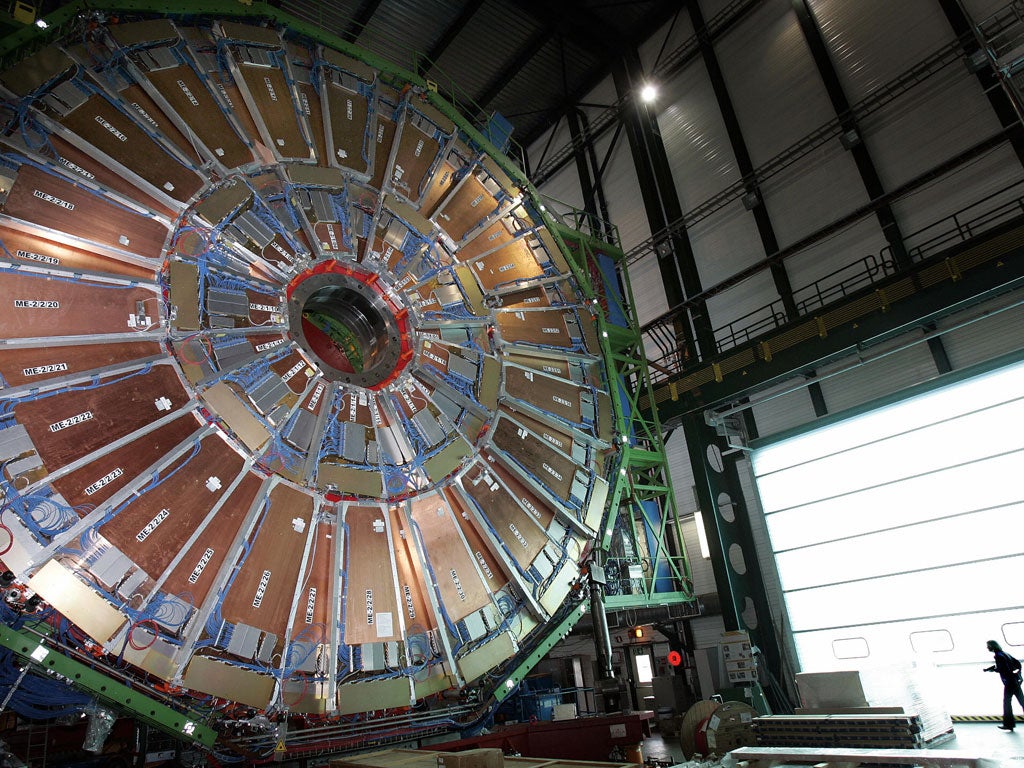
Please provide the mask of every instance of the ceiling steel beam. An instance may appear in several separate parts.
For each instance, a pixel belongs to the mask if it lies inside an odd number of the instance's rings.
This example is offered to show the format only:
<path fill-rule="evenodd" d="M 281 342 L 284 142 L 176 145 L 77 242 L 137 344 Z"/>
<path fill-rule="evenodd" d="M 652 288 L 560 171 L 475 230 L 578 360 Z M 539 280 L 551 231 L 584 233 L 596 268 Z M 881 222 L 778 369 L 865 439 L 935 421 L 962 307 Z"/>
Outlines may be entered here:
<path fill-rule="evenodd" d="M 484 0 L 470 0 L 462 9 L 458 15 L 451 21 L 440 36 L 433 44 L 428 52 L 417 62 L 417 73 L 424 77 L 434 63 L 435 64 L 466 26 L 483 4 Z"/>
<path fill-rule="evenodd" d="M 614 66 L 615 55 L 621 55 L 622 50 L 638 46 L 649 34 L 650 28 L 663 26 L 679 9 L 679 3 L 667 0 L 658 5 L 649 15 L 642 26 L 642 31 L 630 36 L 621 36 L 621 46 L 611 54 L 605 55 L 605 64 L 594 70 L 593 75 L 568 95 L 566 104 L 578 104 L 611 73 Z M 681 68 L 700 55 L 696 36 L 685 42 L 668 57 L 672 64 L 664 71 L 654 73 L 659 77 L 665 77 Z M 573 160 L 572 148 L 559 150 L 548 164 L 537 168 L 533 181 L 537 186 L 551 178 Z M 712 31 L 702 30 L 713 42 L 730 29 L 763 0 L 751 0 L 737 8 Z M 593 121 L 592 140 L 596 141 L 618 122 L 625 104 L 620 103 L 610 107 Z M 538 127 L 522 138 L 523 146 L 529 146 L 546 131 L 564 111 L 564 105 L 550 108 L 540 122 Z"/>
<path fill-rule="evenodd" d="M 550 29 L 555 31 L 581 48 L 603 58 L 623 46 L 622 38 L 601 19 L 590 10 L 577 2 L 551 2 L 547 0 L 520 0 L 519 7 Z M 645 24 L 645 33 L 651 31 Z"/>
<path fill-rule="evenodd" d="M 979 69 L 976 73 L 977 80 L 986 94 L 997 117 L 1003 126 L 1014 126 L 1010 136 L 1010 142 L 1020 162 L 1024 165 L 1024 130 L 1020 123 L 1020 119 L 1011 99 L 1002 87 L 1001 81 L 992 67 L 988 66 Z M 981 48 L 975 36 L 976 30 L 959 0 L 939 0 L 939 4 L 955 34 L 962 43 L 963 52 L 968 59 Z"/>
<path fill-rule="evenodd" d="M 482 91 L 473 98 L 473 104 L 484 110 L 500 93 L 522 70 L 556 34 L 555 30 L 548 28 L 542 28 L 529 37 L 524 46 L 519 49 L 514 59 L 507 64 L 485 87 Z"/>
<path fill-rule="evenodd" d="M 358 38 L 364 30 L 381 4 L 383 0 L 365 0 L 353 17 L 348 27 L 342 34 L 343 39 L 350 43 L 355 43 Z"/>
<path fill-rule="evenodd" d="M 746 188 L 745 206 L 751 210 L 765 256 L 779 251 L 779 244 L 772 224 L 739 121 L 713 46 L 707 36 L 699 36 L 699 47 L 735 159 Z M 770 268 L 774 284 L 789 318 L 794 319 L 798 314 L 790 279 L 784 263 L 774 263 Z M 697 2 L 688 5 L 693 29 L 704 29 L 707 25 Z M 746 196 L 753 196 L 753 205 L 746 206 Z"/>

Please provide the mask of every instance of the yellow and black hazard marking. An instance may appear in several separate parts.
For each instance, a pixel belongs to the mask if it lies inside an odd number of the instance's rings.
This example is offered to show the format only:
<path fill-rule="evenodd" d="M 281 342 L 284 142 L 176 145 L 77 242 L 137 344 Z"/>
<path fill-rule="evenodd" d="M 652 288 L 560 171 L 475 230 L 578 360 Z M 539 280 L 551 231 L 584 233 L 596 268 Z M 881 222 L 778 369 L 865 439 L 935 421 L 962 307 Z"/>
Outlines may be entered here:
<path fill-rule="evenodd" d="M 950 719 L 954 722 L 1001 722 L 1002 718 L 1001 715 L 953 715 Z M 1024 722 L 1024 717 L 1016 716 L 1015 719 L 1016 722 Z"/>

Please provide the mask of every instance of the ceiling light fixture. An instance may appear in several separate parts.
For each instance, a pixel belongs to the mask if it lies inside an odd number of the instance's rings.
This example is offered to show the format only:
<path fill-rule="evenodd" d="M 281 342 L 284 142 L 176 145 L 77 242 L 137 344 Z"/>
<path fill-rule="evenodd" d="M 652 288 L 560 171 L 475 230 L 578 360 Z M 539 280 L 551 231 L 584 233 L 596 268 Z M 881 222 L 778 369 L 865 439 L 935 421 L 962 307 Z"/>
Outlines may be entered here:
<path fill-rule="evenodd" d="M 641 100 L 645 103 L 650 103 L 654 101 L 657 96 L 657 88 L 652 84 L 647 84 L 642 87 L 640 94 Z"/>

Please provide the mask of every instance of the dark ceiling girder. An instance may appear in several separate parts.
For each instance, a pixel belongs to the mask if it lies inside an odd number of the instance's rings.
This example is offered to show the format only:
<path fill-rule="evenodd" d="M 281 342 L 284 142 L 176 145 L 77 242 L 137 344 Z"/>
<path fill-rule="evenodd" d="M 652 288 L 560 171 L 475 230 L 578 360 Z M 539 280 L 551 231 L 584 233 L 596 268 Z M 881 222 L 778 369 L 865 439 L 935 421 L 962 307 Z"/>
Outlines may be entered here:
<path fill-rule="evenodd" d="M 711 298 L 770 267 L 771 263 L 783 260 L 874 214 L 879 206 L 892 204 L 933 181 L 937 178 L 966 164 L 1008 141 L 1013 128 L 1004 128 L 927 171 L 918 175 L 876 200 L 871 201 L 827 224 L 818 230 L 790 244 L 763 260 L 749 266 L 697 294 L 691 295 L 684 301 L 659 317 L 642 325 L 641 332 L 663 323 L 670 322 L 677 313 L 683 313 L 692 308 L 700 307 Z"/>
<path fill-rule="evenodd" d="M 365 0 L 353 17 L 347 29 L 343 32 L 342 37 L 348 42 L 355 43 L 358 38 L 366 27 L 381 4 L 383 0 Z"/>
<path fill-rule="evenodd" d="M 449 24 L 424 57 L 417 62 L 417 71 L 422 76 L 426 74 L 432 64 L 436 63 L 451 44 L 460 33 L 483 4 L 485 0 L 469 0 L 460 12 Z"/>
<path fill-rule="evenodd" d="M 664 0 L 650 13 L 638 33 L 628 38 L 623 37 L 617 52 L 621 56 L 622 49 L 639 46 L 650 33 L 650 29 L 660 27 L 679 11 L 679 0 Z M 603 59 L 606 63 L 595 70 L 592 76 L 581 83 L 579 87 L 570 93 L 566 103 L 577 104 L 610 75 L 614 65 L 615 55 L 610 53 Z M 524 146 L 529 146 L 541 136 L 564 111 L 564 104 L 548 110 L 544 118 L 539 121 L 537 128 L 522 137 L 521 142 Z M 572 161 L 572 153 L 566 153 L 549 168 L 539 169 L 533 180 L 537 186 L 550 178 Z M 712 35 L 712 41 L 724 34 L 743 18 L 751 7 L 756 6 L 756 2 L 748 6 L 744 6 Z M 682 57 L 675 63 L 670 71 L 675 71 L 699 56 L 698 46 L 693 46 L 686 56 Z M 592 140 L 596 140 L 605 134 L 619 120 L 610 120 L 595 127 L 592 133 Z"/>
<path fill-rule="evenodd" d="M 556 30 L 549 28 L 542 28 L 529 37 L 524 46 L 520 48 L 514 59 L 503 68 L 473 100 L 474 104 L 484 110 L 556 34 Z"/>
<path fill-rule="evenodd" d="M 679 11 L 679 0 L 666 0 L 654 3 L 655 7 L 633 35 L 629 36 L 619 34 L 591 11 L 576 2 L 551 2 L 547 0 L 521 0 L 518 6 L 538 20 L 548 25 L 556 26 L 565 39 L 585 50 L 600 56 L 603 63 L 578 87 L 566 95 L 565 103 L 549 109 L 537 128 L 522 139 L 523 146 L 530 146 L 564 111 L 567 107 L 575 105 L 611 73 L 614 61 L 635 48 L 674 14 Z M 566 162 L 573 161 L 570 153 Z"/>
<path fill-rule="evenodd" d="M 579 47 L 601 57 L 607 56 L 610 51 L 622 47 L 622 38 L 618 35 L 591 11 L 577 2 L 552 2 L 548 0 L 519 0 L 517 5 L 545 26 L 556 31 Z M 651 33 L 649 27 L 644 24 L 645 34 Z"/>
<path fill-rule="evenodd" d="M 983 67 L 977 71 L 976 76 L 1001 124 L 1005 126 L 1015 125 L 1011 138 L 1011 144 L 1020 162 L 1024 165 L 1024 131 L 1021 127 L 1018 116 L 1011 100 L 1001 86 L 999 79 L 991 67 Z M 954 32 L 961 41 L 964 52 L 968 58 L 980 48 L 974 36 L 974 30 L 970 20 L 957 0 L 938 0 L 941 8 Z"/>
<path fill-rule="evenodd" d="M 815 64 L 845 135 L 853 135 L 856 141 L 850 148 L 850 152 L 869 198 L 873 200 L 883 196 L 885 191 L 860 129 L 831 58 L 819 25 L 807 0 L 793 0 L 792 4 L 799 24 Z M 895 261 L 902 268 L 909 266 L 910 260 L 898 222 L 891 206 L 885 205 L 876 210 L 876 217 L 887 241 L 892 247 Z"/>
<path fill-rule="evenodd" d="M 763 196 L 738 118 L 713 45 L 705 34 L 699 37 L 699 47 L 737 165 L 746 187 L 747 194 L 753 194 L 757 199 L 751 210 L 762 246 L 766 255 L 779 251 L 779 245 L 770 216 L 763 200 Z M 774 284 L 789 318 L 794 319 L 798 314 L 790 279 L 785 264 L 780 262 L 772 265 L 770 269 Z M 706 23 L 698 3 L 691 3 L 688 7 L 694 29 L 705 29 Z"/>

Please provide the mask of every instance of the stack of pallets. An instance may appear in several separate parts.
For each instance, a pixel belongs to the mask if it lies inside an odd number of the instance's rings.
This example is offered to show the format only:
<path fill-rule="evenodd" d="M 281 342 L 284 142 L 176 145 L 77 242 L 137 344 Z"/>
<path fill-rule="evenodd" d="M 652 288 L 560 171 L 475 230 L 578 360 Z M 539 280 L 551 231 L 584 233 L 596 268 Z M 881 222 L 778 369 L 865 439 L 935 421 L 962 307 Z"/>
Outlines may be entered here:
<path fill-rule="evenodd" d="M 754 728 L 758 745 L 767 746 L 885 748 L 920 749 L 924 747 L 923 729 L 920 717 L 914 714 L 823 714 L 819 715 L 770 715 L 755 719 Z"/>

